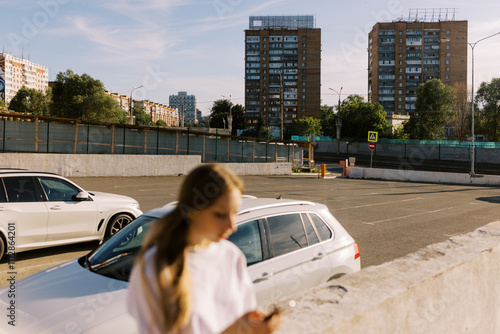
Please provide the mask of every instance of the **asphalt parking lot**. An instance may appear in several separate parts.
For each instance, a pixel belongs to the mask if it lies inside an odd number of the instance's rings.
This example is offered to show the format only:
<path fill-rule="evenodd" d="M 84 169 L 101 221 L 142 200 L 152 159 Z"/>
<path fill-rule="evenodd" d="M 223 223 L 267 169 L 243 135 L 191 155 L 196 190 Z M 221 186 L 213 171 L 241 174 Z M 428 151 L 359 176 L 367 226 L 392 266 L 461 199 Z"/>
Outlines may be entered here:
<path fill-rule="evenodd" d="M 361 251 L 361 259 L 362 267 L 380 264 L 416 251 L 430 244 L 446 240 L 451 236 L 468 232 L 493 221 L 500 220 L 500 188 L 493 187 L 394 182 L 337 178 L 318 179 L 316 175 L 307 176 L 243 176 L 247 194 L 262 197 L 279 197 L 315 201 L 327 205 L 334 215 L 359 244 Z M 174 200 L 183 177 L 72 178 L 76 183 L 88 190 L 103 191 L 131 196 L 138 200 L 144 212 Z M 16 258 L 17 279 L 21 278 L 62 262 L 85 254 L 97 245 L 97 243 L 85 243 L 19 253 Z M 0 264 L 0 286 L 6 285 L 7 264 L 4 259 Z"/>

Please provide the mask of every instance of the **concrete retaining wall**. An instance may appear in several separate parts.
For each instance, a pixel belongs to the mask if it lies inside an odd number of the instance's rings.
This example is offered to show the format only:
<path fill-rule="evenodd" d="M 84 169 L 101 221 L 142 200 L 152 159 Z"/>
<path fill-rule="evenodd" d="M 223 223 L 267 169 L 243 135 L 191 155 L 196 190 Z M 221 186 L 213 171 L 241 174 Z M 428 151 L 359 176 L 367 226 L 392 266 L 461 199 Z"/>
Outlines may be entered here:
<path fill-rule="evenodd" d="M 186 174 L 201 163 L 201 157 L 197 155 L 186 156 L 172 155 L 115 155 L 93 154 L 41 154 L 19 153 L 2 153 L 0 157 L 0 168 L 16 168 L 57 173 L 67 177 L 103 177 L 126 176 L 165 176 Z M 290 175 L 292 171 L 292 163 L 228 163 L 227 166 L 232 169 L 239 175 Z"/>
<path fill-rule="evenodd" d="M 278 333 L 331 333 L 356 334 L 403 333 L 407 334 L 420 333 L 500 333 L 500 221 L 491 223 L 468 234 L 454 237 L 445 242 L 429 246 L 415 253 L 382 265 L 365 268 L 359 272 L 338 279 L 295 298 L 296 306 L 285 314 L 282 325 Z"/>
<path fill-rule="evenodd" d="M 478 175 L 472 178 L 469 174 L 463 173 L 449 173 L 439 172 L 417 171 L 390 169 L 368 168 L 354 167 L 347 167 L 347 176 L 351 178 L 378 179 L 384 180 L 401 181 L 424 182 L 436 183 L 459 184 L 487 185 L 494 186 L 500 186 L 500 176 L 490 175 Z"/>

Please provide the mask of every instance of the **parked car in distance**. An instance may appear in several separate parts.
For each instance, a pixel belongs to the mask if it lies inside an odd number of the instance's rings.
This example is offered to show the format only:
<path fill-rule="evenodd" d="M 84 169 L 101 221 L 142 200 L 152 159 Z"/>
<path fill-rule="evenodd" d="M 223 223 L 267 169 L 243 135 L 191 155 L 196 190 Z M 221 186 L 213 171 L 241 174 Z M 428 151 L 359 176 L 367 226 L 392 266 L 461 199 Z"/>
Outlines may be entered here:
<path fill-rule="evenodd" d="M 69 180 L 59 175 L 52 173 L 10 169 L 0 169 L 0 259 L 6 254 L 53 246 L 96 240 L 102 240 L 111 236 L 127 225 L 134 219 L 142 214 L 137 201 L 130 197 L 100 192 L 88 192 Z"/>
<path fill-rule="evenodd" d="M 255 287 L 258 304 L 263 307 L 348 273 L 360 270 L 360 252 L 357 244 L 324 205 L 307 201 L 259 198 L 244 195 L 237 220 L 237 230 L 229 239 L 243 251 L 247 260 L 248 270 Z M 125 303 L 129 278 L 135 258 L 152 223 L 173 209 L 175 202 L 144 214 L 87 255 L 32 275 L 17 282 L 16 289 L 19 293 L 16 300 L 17 315 L 16 328 L 21 333 L 64 332 L 65 328 L 72 328 L 75 332 L 96 333 L 114 332 L 119 333 L 133 333 L 137 331 L 135 320 L 127 313 Z M 8 286 L 0 290 L 0 308 L 9 308 Z M 4 320 L 0 325 L 0 333 L 14 333 Z"/>

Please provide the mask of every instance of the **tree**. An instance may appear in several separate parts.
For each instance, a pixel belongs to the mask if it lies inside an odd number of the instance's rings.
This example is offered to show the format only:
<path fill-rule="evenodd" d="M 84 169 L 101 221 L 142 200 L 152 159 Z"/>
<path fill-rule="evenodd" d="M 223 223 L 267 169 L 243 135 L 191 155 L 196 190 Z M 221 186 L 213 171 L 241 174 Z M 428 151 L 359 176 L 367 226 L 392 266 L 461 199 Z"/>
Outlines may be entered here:
<path fill-rule="evenodd" d="M 161 126 L 167 126 L 167 123 L 165 121 L 161 120 L 157 120 L 156 123 L 156 125 Z"/>
<path fill-rule="evenodd" d="M 49 104 L 50 88 L 47 93 L 49 94 L 45 95 L 37 90 L 32 88 L 28 88 L 24 85 L 17 93 L 11 101 L 10 100 L 9 109 L 10 109 L 20 113 L 29 113 L 33 115 L 42 115 L 46 116 L 49 115 Z"/>
<path fill-rule="evenodd" d="M 325 136 L 329 136 L 332 138 L 336 138 L 336 126 L 335 124 L 337 117 L 334 111 L 334 108 L 330 106 L 324 105 L 321 108 L 321 126 L 323 133 Z"/>
<path fill-rule="evenodd" d="M 303 136 L 307 136 L 311 134 L 318 135 L 322 134 L 321 128 L 322 129 L 321 123 L 321 119 L 315 119 L 312 117 L 307 117 L 303 119 L 296 119 L 294 120 L 290 129 L 290 134 L 293 135 Z"/>
<path fill-rule="evenodd" d="M 2 100 L 0 100 L 0 109 L 6 109 L 6 105 L 4 101 Z"/>
<path fill-rule="evenodd" d="M 453 122 L 451 124 L 454 130 L 454 137 L 456 140 L 465 141 L 470 134 L 471 124 L 471 106 L 467 98 L 467 87 L 466 83 L 458 83 L 453 86 L 456 93 L 456 103 L 453 109 L 453 113 L 455 114 Z"/>
<path fill-rule="evenodd" d="M 101 81 L 94 79 L 87 74 L 79 75 L 70 70 L 58 74 L 52 90 L 53 100 L 51 107 L 51 112 L 52 116 L 84 120 L 90 120 L 102 122 L 122 122 L 126 119 L 126 114 L 121 108 L 118 102 L 104 92 L 104 86 Z"/>
<path fill-rule="evenodd" d="M 342 137 L 366 138 L 369 131 L 385 132 L 389 128 L 386 124 L 386 113 L 381 105 L 378 103 L 365 102 L 363 97 L 359 95 L 350 95 L 343 101 L 338 115 L 342 121 Z"/>
<path fill-rule="evenodd" d="M 242 132 L 242 136 L 262 139 L 266 139 L 271 140 L 275 138 L 271 131 L 270 131 L 268 127 L 265 126 L 264 119 L 262 114 L 259 114 L 259 117 L 256 126 L 245 130 Z"/>
<path fill-rule="evenodd" d="M 493 78 L 490 83 L 482 82 L 475 98 L 475 102 L 479 105 L 479 110 L 476 115 L 478 116 L 475 125 L 478 124 L 478 131 L 486 135 L 488 141 L 500 141 L 500 78 Z"/>
<path fill-rule="evenodd" d="M 432 79 L 420 85 L 417 89 L 416 115 L 410 117 L 410 120 L 404 123 L 404 131 L 408 134 L 411 139 L 434 140 L 445 139 L 445 125 L 449 124 L 454 120 L 454 115 L 452 111 L 456 103 L 456 92 L 452 87 L 446 86 L 438 79 Z"/>
<path fill-rule="evenodd" d="M 150 125 L 151 123 L 151 116 L 144 111 L 144 103 L 141 101 L 134 102 L 132 112 L 135 117 L 135 124 L 138 125 Z"/>
<path fill-rule="evenodd" d="M 216 101 L 215 101 L 211 109 L 209 120 L 210 127 L 217 128 L 228 128 L 228 117 L 230 110 L 232 115 L 232 135 L 236 135 L 237 129 L 245 129 L 245 119 L 244 108 L 241 104 L 233 105 L 228 99 L 221 99 Z"/>

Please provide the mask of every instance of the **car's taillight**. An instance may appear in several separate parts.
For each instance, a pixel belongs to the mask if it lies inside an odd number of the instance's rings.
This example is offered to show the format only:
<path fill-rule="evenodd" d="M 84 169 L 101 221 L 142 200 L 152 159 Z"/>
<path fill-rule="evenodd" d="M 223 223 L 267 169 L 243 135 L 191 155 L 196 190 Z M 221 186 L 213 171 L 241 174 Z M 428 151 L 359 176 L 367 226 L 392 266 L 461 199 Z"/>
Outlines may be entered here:
<path fill-rule="evenodd" d="M 355 254 L 354 259 L 356 259 L 360 257 L 360 252 L 358 244 L 355 241 L 354 246 L 355 250 Z"/>

